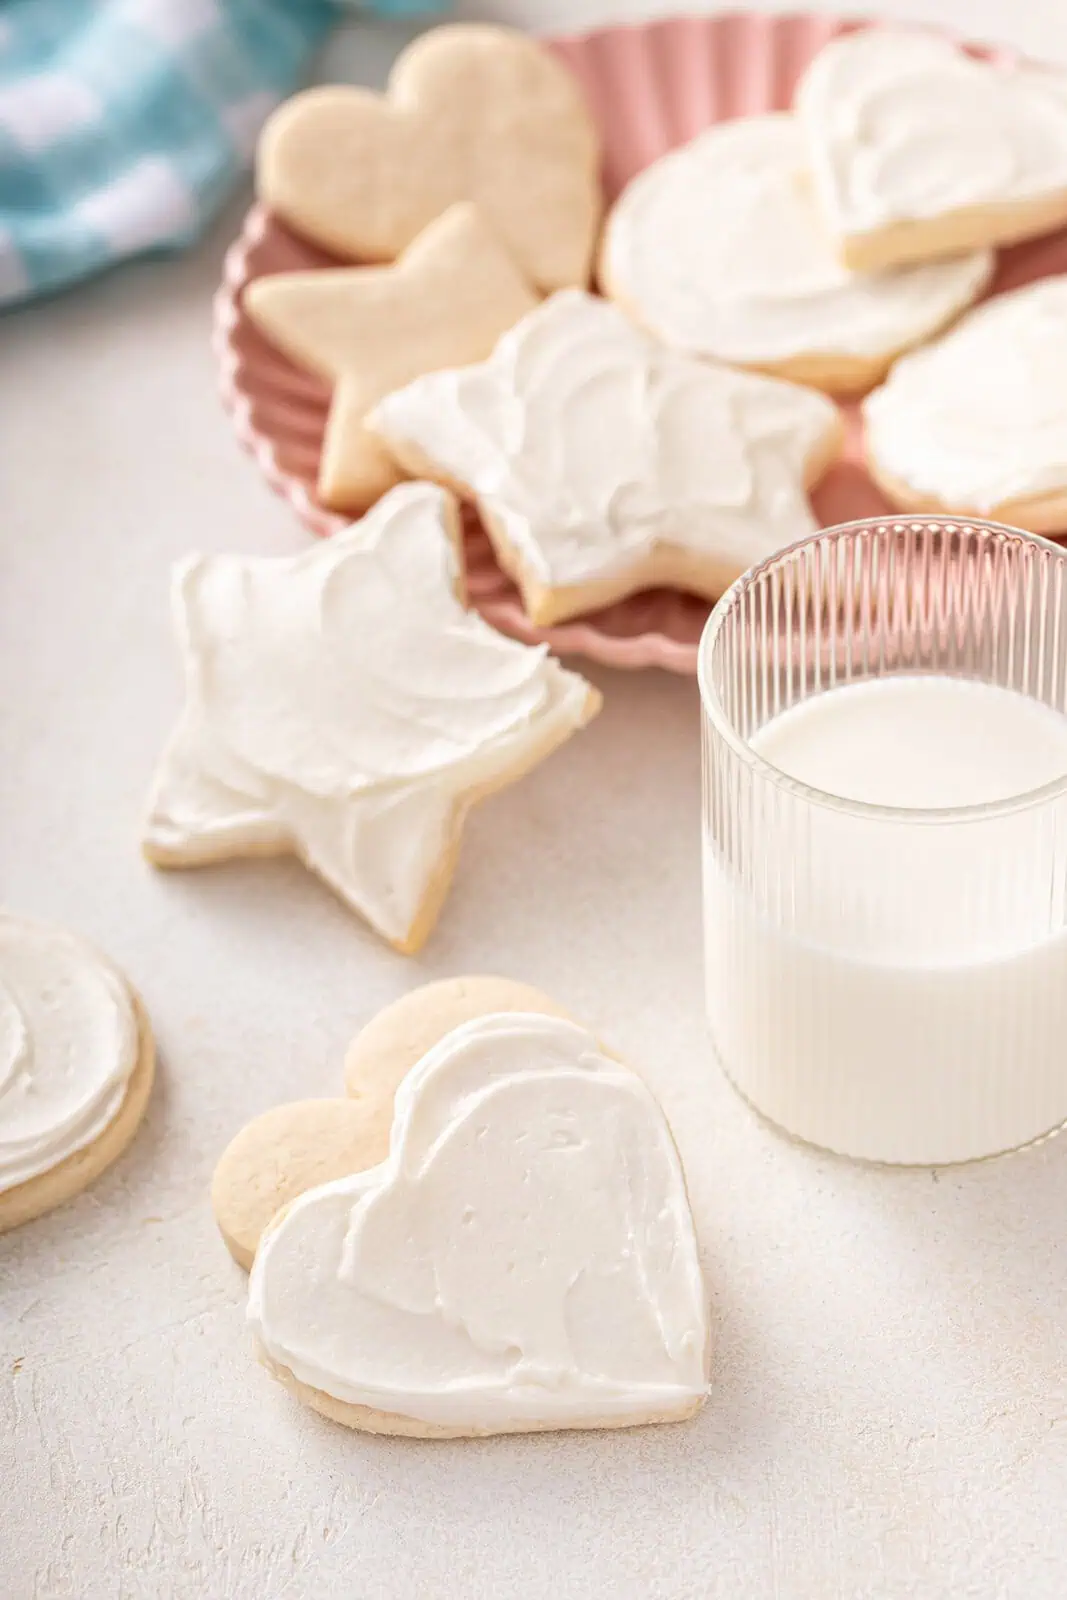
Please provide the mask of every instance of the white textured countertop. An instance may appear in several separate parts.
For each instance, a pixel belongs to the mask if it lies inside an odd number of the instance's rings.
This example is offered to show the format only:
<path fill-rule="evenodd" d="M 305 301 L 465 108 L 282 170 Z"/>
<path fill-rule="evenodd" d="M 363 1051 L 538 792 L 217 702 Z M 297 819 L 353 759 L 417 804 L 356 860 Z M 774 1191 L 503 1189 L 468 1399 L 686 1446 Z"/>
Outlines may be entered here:
<path fill-rule="evenodd" d="M 0 324 L 0 892 L 8 906 L 81 929 L 121 961 L 143 993 L 160 1041 L 162 1072 L 146 1125 L 129 1153 L 88 1195 L 0 1242 L 0 1596 L 89 1600 L 346 1600 L 539 1596 L 645 1600 L 1061 1600 L 1067 1592 L 1067 1140 L 969 1171 L 892 1173 L 854 1167 L 795 1148 L 760 1126 L 721 1081 L 705 1043 L 700 1001 L 697 699 L 694 685 L 665 676 L 596 673 L 607 707 L 590 731 L 472 820 L 453 897 L 423 958 L 392 956 L 295 864 L 258 864 L 162 877 L 142 865 L 136 847 L 138 809 L 180 694 L 167 620 L 167 566 L 189 548 L 295 551 L 305 537 L 237 449 L 215 399 L 208 303 L 236 210 L 192 258 L 133 267 Z M 715 1314 L 714 1393 L 693 1424 L 644 1432 L 431 1445 L 353 1435 L 302 1411 L 250 1359 L 243 1323 L 243 1280 L 215 1233 L 206 1195 L 214 1158 L 245 1119 L 285 1099 L 340 1092 L 342 1051 L 355 1028 L 414 982 L 468 970 L 500 970 L 548 989 L 646 1071 L 675 1127 L 689 1176 Z M 933 0 L 899 8 L 1067 58 L 1067 10 L 1061 0 Z M 465 9 L 547 27 L 638 14 L 632 5 L 528 2 Z M 377 27 L 338 40 L 330 58 L 376 76 L 400 35 Z"/>

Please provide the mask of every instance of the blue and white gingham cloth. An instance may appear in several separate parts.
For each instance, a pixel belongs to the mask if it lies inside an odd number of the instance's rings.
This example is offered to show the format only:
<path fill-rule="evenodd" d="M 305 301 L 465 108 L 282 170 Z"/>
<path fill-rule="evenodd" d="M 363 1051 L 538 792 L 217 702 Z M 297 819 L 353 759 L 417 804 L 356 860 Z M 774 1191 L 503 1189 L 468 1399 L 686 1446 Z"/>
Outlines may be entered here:
<path fill-rule="evenodd" d="M 345 0 L 8 0 L 0 5 L 0 306 L 59 288 L 130 255 L 188 244 L 218 208 L 239 172 L 249 164 L 259 129 L 269 110 L 296 87 L 310 54 L 341 15 Z M 442 9 L 438 0 L 378 0 L 366 9 L 396 15 Z"/>

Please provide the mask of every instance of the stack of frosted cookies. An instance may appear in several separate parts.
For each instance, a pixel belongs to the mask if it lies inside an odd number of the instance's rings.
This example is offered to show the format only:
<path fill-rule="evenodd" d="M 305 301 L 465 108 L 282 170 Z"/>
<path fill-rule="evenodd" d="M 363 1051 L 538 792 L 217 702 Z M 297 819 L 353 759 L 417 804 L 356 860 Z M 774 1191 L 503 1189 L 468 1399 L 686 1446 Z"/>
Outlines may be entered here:
<path fill-rule="evenodd" d="M 601 256 L 601 280 L 607 293 L 672 348 L 784 376 L 835 394 L 861 396 L 867 469 L 891 505 L 900 508 L 990 516 L 1039 532 L 1067 530 L 1067 390 L 1060 376 L 1067 351 L 1067 278 L 1052 277 L 971 307 L 996 281 L 999 247 L 1038 237 L 1067 224 L 1067 74 L 1023 64 L 979 60 L 936 34 L 876 27 L 844 34 L 821 50 L 799 81 L 792 111 L 721 123 L 640 173 L 620 197 L 608 220 Z"/>

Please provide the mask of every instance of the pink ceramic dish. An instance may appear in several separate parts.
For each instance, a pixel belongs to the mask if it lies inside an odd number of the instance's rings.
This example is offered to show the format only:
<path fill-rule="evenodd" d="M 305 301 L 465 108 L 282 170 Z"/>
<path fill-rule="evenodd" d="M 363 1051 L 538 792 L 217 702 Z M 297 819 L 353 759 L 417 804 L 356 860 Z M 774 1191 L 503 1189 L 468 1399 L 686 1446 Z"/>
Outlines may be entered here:
<path fill-rule="evenodd" d="M 790 106 L 795 83 L 808 62 L 828 39 L 856 24 L 824 16 L 731 14 L 609 29 L 547 43 L 578 77 L 599 124 L 604 146 L 604 184 L 609 201 L 642 167 L 714 122 Z M 317 504 L 315 486 L 329 392 L 323 384 L 296 369 L 258 334 L 240 306 L 246 283 L 267 273 L 337 264 L 327 255 L 294 236 L 261 207 L 255 206 L 226 258 L 224 278 L 215 301 L 215 344 L 220 361 L 222 392 L 242 444 L 252 453 L 271 486 L 286 498 L 313 533 L 329 536 L 347 520 Z M 513 587 L 496 565 L 487 540 L 472 515 L 467 532 L 468 590 L 479 611 L 500 630 L 527 640 L 545 640 L 559 653 L 577 653 L 619 668 L 657 666 L 685 674 L 695 672 L 697 643 L 709 609 L 706 603 L 675 591 L 649 591 L 589 617 L 541 631 L 529 624 Z M 812 496 L 816 514 L 824 525 L 885 513 L 888 508 L 862 467 L 856 409 L 850 406 L 848 451 Z M 993 292 L 1067 269 L 1066 232 L 1003 252 Z"/>

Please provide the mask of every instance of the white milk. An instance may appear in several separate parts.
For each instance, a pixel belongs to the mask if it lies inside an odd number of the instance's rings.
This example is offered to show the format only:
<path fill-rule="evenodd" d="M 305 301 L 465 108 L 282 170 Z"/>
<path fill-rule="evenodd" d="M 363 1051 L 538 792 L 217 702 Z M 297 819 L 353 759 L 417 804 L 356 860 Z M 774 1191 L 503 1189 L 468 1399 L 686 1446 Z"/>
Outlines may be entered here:
<path fill-rule="evenodd" d="M 967 820 L 930 816 L 930 810 L 1002 802 L 1067 776 L 1067 717 L 1008 689 L 935 675 L 872 679 L 839 687 L 783 712 L 750 741 L 762 759 L 807 786 L 869 805 L 921 809 L 928 815 L 908 821 L 800 802 L 766 802 L 751 813 L 753 876 L 747 889 L 725 872 L 713 845 L 705 850 L 708 1006 L 713 1035 L 724 1066 L 745 1095 L 773 1121 L 816 1144 L 871 1159 L 939 1163 L 993 1153 L 1028 1141 L 1067 1119 L 1067 797 Z"/>

